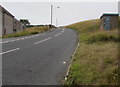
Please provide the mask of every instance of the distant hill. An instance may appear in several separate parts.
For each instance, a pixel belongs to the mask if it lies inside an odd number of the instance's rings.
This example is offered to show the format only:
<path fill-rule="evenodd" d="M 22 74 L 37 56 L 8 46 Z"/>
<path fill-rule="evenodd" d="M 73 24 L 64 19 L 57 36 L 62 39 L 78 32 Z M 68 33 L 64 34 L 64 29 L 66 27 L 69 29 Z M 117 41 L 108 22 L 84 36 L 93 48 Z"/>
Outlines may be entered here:
<path fill-rule="evenodd" d="M 76 30 L 80 32 L 88 32 L 86 31 L 91 32 L 98 30 L 100 26 L 100 20 L 98 19 L 94 19 L 96 20 L 91 20 L 80 22 L 66 26 L 67 28 L 71 28 Z"/>

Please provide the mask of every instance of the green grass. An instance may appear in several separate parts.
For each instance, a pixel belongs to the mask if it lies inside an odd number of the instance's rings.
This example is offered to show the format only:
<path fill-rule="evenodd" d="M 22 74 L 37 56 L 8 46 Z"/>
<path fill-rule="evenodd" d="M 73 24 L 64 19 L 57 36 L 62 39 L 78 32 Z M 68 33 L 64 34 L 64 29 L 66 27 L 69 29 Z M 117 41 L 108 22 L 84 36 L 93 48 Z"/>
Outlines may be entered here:
<path fill-rule="evenodd" d="M 24 30 L 21 32 L 19 32 L 11 34 L 6 35 L 1 38 L 7 38 L 16 37 L 28 35 L 35 34 L 37 34 L 48 30 L 48 27 L 46 26 L 42 26 L 40 27 L 36 27 L 28 28 Z"/>
<path fill-rule="evenodd" d="M 118 71 L 117 73 L 118 67 L 118 63 L 117 65 L 118 59 L 118 43 L 120 40 L 118 37 L 118 29 L 114 29 L 110 31 L 100 30 L 100 20 L 96 19 L 97 20 L 93 20 L 81 22 L 67 26 L 66 27 L 66 28 L 70 28 L 75 30 L 79 32 L 79 41 L 80 45 L 76 53 L 72 62 L 72 66 L 71 66 L 67 81 L 64 82 L 64 85 L 114 85 L 118 84 Z M 120 24 L 120 19 L 119 22 Z"/>

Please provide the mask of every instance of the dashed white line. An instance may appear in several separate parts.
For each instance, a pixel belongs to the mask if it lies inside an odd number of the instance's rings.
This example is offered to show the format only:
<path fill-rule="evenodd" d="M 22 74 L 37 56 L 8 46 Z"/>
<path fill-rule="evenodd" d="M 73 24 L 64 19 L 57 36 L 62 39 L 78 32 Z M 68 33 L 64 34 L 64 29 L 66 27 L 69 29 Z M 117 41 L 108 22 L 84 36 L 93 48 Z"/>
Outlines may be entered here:
<path fill-rule="evenodd" d="M 14 41 L 16 40 L 12 40 L 12 42 Z"/>
<path fill-rule="evenodd" d="M 64 31 L 64 30 L 63 28 L 62 32 L 59 33 L 55 35 L 56 37 L 63 33 Z"/>
<path fill-rule="evenodd" d="M 34 44 L 37 44 L 48 40 L 52 38 L 50 37 L 48 38 L 37 42 Z"/>
<path fill-rule="evenodd" d="M 32 38 L 30 36 L 28 37 L 25 38 L 27 39 L 28 38 Z"/>
<path fill-rule="evenodd" d="M 9 41 L 6 43 L 10 42 L 14 42 L 12 41 L 13 40 Z"/>
<path fill-rule="evenodd" d="M 64 30 L 64 28 L 62 32 L 63 34 Z"/>
<path fill-rule="evenodd" d="M 26 38 L 21 38 L 21 40 L 22 40 Z"/>
<path fill-rule="evenodd" d="M 17 49 L 13 49 L 5 52 L 0 53 L 0 55 L 1 55 L 12 52 L 20 49 L 21 48 L 15 48 Z"/>
<path fill-rule="evenodd" d="M 0 42 L 1 43 L 8 43 L 8 41 L 4 41 L 6 42 Z"/>
<path fill-rule="evenodd" d="M 58 36 L 63 33 L 58 33 L 60 34 L 56 34 L 55 36 Z"/>
<path fill-rule="evenodd" d="M 38 36 L 42 35 L 40 34 L 32 36 L 30 36 L 26 37 L 13 40 L 1 42 L 0 43 L 7 43 L 17 41 L 26 39 Z"/>
<path fill-rule="evenodd" d="M 33 36 L 28 36 L 29 37 L 19 38 L 20 39 L 10 40 L 10 41 L 4 41 L 4 42 L 0 42 L 0 43 L 9 43 L 9 42 L 19 41 L 19 40 L 24 40 L 24 39 L 32 38 L 32 37 L 40 36 L 41 34 L 38 34 Z M 61 33 L 55 35 L 55 36 L 58 36 L 64 32 L 64 28 Z M 58 29 L 59 30 L 59 29 Z M 43 34 L 42 34 L 43 35 Z"/>
<path fill-rule="evenodd" d="M 15 40 L 19 40 L 21 39 L 17 39 Z"/>

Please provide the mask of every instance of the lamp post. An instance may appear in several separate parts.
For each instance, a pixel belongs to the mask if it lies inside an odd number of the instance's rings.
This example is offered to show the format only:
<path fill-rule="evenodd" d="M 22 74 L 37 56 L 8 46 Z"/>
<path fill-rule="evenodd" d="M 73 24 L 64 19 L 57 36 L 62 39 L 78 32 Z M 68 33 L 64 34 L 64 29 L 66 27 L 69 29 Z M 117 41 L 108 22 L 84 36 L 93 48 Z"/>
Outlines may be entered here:
<path fill-rule="evenodd" d="M 51 23 L 50 28 L 52 28 L 53 16 L 53 5 L 51 5 Z M 59 6 L 56 8 L 61 8 Z"/>
<path fill-rule="evenodd" d="M 52 20 L 53 16 L 52 18 L 53 14 L 53 5 L 51 5 L 51 23 L 50 28 L 52 28 Z"/>
<path fill-rule="evenodd" d="M 56 17 L 56 28 L 58 25 L 58 19 Z"/>

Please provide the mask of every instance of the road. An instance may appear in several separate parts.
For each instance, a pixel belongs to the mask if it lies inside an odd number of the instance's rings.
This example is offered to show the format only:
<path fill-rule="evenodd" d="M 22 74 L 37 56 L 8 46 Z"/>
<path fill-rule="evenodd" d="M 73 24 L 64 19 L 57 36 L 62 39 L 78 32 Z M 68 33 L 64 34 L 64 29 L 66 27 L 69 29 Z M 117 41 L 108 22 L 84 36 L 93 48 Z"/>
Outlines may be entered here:
<path fill-rule="evenodd" d="M 76 32 L 70 29 L 55 29 L 48 32 L 43 33 L 29 36 L 20 37 L 7 39 L 3 39 L 2 43 L 2 53 L 0 53 L 1 56 L 2 54 L 2 84 L 5 85 L 58 85 L 62 84 L 62 80 L 63 80 L 66 73 L 71 59 L 71 55 L 72 55 L 77 45 L 77 36 Z"/>

